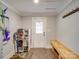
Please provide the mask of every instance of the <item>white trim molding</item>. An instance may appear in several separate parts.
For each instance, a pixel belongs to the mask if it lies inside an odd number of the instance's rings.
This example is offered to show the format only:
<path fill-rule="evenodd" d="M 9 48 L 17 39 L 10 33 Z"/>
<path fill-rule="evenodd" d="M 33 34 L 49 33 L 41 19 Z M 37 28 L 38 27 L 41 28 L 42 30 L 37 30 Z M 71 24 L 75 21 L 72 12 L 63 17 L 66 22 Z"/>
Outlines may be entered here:
<path fill-rule="evenodd" d="M 73 1 L 74 0 L 68 0 L 68 2 L 63 6 L 65 7 L 61 8 L 58 15 L 63 11 L 64 11 L 66 7 L 70 5 Z"/>
<path fill-rule="evenodd" d="M 16 14 L 20 15 L 20 12 L 12 6 L 10 4 L 6 3 L 2 0 L 0 0 L 0 2 L 11 10 L 15 12 Z"/>

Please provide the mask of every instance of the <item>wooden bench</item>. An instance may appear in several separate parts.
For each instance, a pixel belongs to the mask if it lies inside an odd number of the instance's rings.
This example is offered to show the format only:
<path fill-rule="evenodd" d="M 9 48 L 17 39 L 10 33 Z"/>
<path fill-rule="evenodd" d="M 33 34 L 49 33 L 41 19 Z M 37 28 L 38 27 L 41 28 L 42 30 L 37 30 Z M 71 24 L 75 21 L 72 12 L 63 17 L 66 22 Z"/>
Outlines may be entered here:
<path fill-rule="evenodd" d="M 57 40 L 53 40 L 52 42 L 51 40 L 52 49 L 58 57 L 58 59 L 79 59 L 79 55 L 75 54 L 75 53 L 65 46 L 59 41 Z"/>

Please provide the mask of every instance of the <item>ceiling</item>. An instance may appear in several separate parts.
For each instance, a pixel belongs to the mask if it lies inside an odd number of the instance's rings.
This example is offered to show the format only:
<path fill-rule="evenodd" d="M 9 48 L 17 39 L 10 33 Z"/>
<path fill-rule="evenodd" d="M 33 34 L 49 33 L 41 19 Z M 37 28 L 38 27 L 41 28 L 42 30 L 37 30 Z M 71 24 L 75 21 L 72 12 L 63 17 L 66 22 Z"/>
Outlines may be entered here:
<path fill-rule="evenodd" d="M 1 0 L 4 2 L 10 7 L 16 9 L 21 16 L 46 16 L 57 15 L 68 3 L 72 0 L 39 0 L 39 3 L 37 4 L 34 3 L 33 0 Z"/>

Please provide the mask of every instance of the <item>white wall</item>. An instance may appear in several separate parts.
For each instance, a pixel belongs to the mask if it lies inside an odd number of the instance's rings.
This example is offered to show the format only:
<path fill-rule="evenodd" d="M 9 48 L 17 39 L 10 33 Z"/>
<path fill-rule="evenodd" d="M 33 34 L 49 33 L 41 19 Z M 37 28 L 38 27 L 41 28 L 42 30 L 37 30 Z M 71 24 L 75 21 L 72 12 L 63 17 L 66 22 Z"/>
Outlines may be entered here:
<path fill-rule="evenodd" d="M 57 26 L 56 24 L 57 28 L 56 27 L 57 31 L 57 39 L 62 40 L 60 41 L 64 41 L 63 42 L 67 47 L 71 48 L 74 52 L 79 54 L 79 12 L 75 13 L 74 14 L 67 17 L 63 19 L 62 17 L 69 12 L 78 7 L 79 7 L 79 0 L 75 0 L 68 6 L 66 6 L 68 7 L 64 9 L 62 13 L 58 16 L 57 21 Z"/>
<path fill-rule="evenodd" d="M 46 32 L 47 45 L 49 47 L 51 47 L 50 41 L 55 39 L 56 37 L 56 17 L 54 16 L 52 17 L 47 17 L 47 21 L 46 25 L 47 23 L 46 27 L 47 26 L 46 30 L 47 34 Z"/>
<path fill-rule="evenodd" d="M 25 29 L 31 29 L 32 27 L 32 17 L 22 17 L 22 27 Z"/>
<path fill-rule="evenodd" d="M 13 33 L 16 32 L 17 29 L 20 28 L 21 28 L 21 16 L 20 18 L 17 14 L 10 10 L 7 10 L 7 14 L 6 12 L 7 16 L 11 19 L 9 19 L 9 23 L 11 36 L 10 42 L 9 40 L 7 44 L 3 46 L 3 59 L 9 59 L 9 57 L 10 57 L 14 54 L 14 50 L 13 39 Z"/>
<path fill-rule="evenodd" d="M 46 34 L 47 46 L 48 48 L 51 47 L 50 42 L 50 40 L 55 39 L 55 35 L 56 31 L 55 32 L 56 26 L 55 27 L 56 23 L 56 17 L 52 16 L 53 17 L 45 17 L 47 18 L 47 22 L 46 27 L 47 25 L 46 31 L 47 29 Z M 25 29 L 32 29 L 32 17 L 23 17 L 22 20 L 22 25 L 24 26 L 21 26 Z"/>

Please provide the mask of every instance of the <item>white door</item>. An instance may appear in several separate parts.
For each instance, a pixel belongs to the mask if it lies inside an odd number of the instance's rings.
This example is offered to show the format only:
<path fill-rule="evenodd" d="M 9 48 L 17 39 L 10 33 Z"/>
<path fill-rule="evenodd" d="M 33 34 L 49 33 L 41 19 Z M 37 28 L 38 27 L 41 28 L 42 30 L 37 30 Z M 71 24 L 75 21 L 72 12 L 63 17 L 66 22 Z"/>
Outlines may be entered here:
<path fill-rule="evenodd" d="M 46 45 L 46 18 L 44 17 L 32 17 L 32 47 L 34 48 L 45 47 Z"/>

